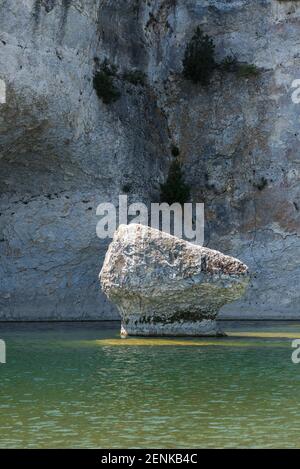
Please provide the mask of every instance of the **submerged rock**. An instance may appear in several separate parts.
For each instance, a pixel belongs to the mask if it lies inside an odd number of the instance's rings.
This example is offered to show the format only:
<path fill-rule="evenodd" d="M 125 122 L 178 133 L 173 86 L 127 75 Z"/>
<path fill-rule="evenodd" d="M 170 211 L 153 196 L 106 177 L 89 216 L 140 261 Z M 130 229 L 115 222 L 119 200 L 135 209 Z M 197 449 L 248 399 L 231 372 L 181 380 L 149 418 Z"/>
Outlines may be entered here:
<path fill-rule="evenodd" d="M 221 333 L 216 323 L 217 314 L 222 306 L 237 299 L 243 294 L 248 283 L 249 277 L 247 266 L 238 260 L 214 250 L 198 246 L 143 225 L 133 224 L 129 225 L 120 225 L 108 250 L 100 276 L 101 285 L 108 298 L 118 306 L 122 320 L 121 335 L 164 336 L 197 336 L 220 335 Z"/>

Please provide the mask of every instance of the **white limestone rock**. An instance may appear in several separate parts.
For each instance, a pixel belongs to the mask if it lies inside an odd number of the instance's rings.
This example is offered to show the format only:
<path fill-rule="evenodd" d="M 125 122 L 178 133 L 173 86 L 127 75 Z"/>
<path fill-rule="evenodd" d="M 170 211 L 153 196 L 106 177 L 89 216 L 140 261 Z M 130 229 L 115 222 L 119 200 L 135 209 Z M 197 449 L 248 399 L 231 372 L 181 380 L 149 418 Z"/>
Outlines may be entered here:
<path fill-rule="evenodd" d="M 132 224 L 130 225 L 121 225 L 116 232 L 113 240 L 109 247 L 100 276 L 103 290 L 110 300 L 116 304 L 120 312 L 122 320 L 121 335 L 164 336 L 213 336 L 221 334 L 216 323 L 217 314 L 222 306 L 241 297 L 245 290 L 249 280 L 248 267 L 236 259 L 213 250 L 195 245 L 170 235 L 142 225 Z"/>

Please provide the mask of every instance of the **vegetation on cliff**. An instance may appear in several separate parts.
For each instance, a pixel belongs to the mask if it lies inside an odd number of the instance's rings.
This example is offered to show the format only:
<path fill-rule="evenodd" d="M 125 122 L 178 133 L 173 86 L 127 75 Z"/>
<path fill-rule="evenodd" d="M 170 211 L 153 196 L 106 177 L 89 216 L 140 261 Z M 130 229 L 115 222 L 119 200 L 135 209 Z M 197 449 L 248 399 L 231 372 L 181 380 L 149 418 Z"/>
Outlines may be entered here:
<path fill-rule="evenodd" d="M 203 33 L 199 26 L 196 30 L 187 46 L 183 61 L 183 74 L 185 78 L 189 79 L 195 83 L 199 83 L 204 86 L 208 85 L 216 65 L 214 56 L 215 52 L 215 46 L 212 39 L 207 35 Z"/>
<path fill-rule="evenodd" d="M 231 72 L 236 74 L 240 78 L 246 78 L 255 77 L 259 74 L 259 70 L 256 65 L 242 62 L 239 62 L 235 56 L 231 55 L 227 55 L 221 63 L 217 63 L 215 59 L 215 46 L 212 38 L 202 32 L 201 28 L 198 26 L 190 41 L 187 45 L 183 61 L 183 76 L 187 79 L 191 80 L 194 84 L 200 83 L 203 87 L 209 85 L 211 79 L 214 71 L 218 69 L 223 72 Z"/>
<path fill-rule="evenodd" d="M 165 202 L 169 204 L 178 203 L 183 204 L 189 201 L 190 197 L 190 189 L 189 185 L 185 183 L 181 164 L 176 158 L 172 163 L 170 167 L 167 179 L 165 183 L 161 185 L 161 197 L 160 195 L 161 202 Z"/>
<path fill-rule="evenodd" d="M 94 88 L 98 96 L 105 104 L 109 104 L 119 99 L 121 95 L 120 91 L 117 88 L 114 83 L 114 78 L 116 74 L 116 68 L 112 65 L 105 59 L 99 67 L 98 63 L 98 59 L 94 59 L 99 68 L 95 73 L 93 78 L 93 82 Z"/>

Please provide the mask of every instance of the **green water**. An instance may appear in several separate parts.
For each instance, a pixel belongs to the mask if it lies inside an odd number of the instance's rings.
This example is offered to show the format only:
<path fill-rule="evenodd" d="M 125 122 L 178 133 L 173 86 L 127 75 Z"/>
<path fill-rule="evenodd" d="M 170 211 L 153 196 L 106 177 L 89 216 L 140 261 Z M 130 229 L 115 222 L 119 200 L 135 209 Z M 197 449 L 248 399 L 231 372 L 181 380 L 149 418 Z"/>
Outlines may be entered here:
<path fill-rule="evenodd" d="M 300 337 L 300 323 L 248 323 L 234 324 L 229 322 L 223 327 L 232 333 L 229 338 L 162 341 L 158 339 L 118 340 L 118 323 L 0 325 L 0 338 L 7 341 L 7 363 L 0 366 L 0 447 L 43 448 L 174 448 L 241 447 L 300 447 L 300 366 L 291 362 L 291 337 Z M 266 337 L 255 337 L 256 333 L 277 332 Z M 249 336 L 237 337 L 241 331 L 255 333 Z"/>

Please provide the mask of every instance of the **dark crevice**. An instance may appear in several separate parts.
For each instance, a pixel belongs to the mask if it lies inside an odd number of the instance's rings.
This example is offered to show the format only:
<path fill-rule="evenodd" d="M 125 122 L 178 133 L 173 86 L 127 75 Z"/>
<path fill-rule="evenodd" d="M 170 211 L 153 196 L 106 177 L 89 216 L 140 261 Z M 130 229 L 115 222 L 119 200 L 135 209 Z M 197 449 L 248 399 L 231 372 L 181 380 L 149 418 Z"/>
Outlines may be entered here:
<path fill-rule="evenodd" d="M 33 8 L 33 15 L 35 22 L 36 26 L 39 23 L 40 19 L 41 12 L 42 0 L 35 0 L 35 2 Z"/>

